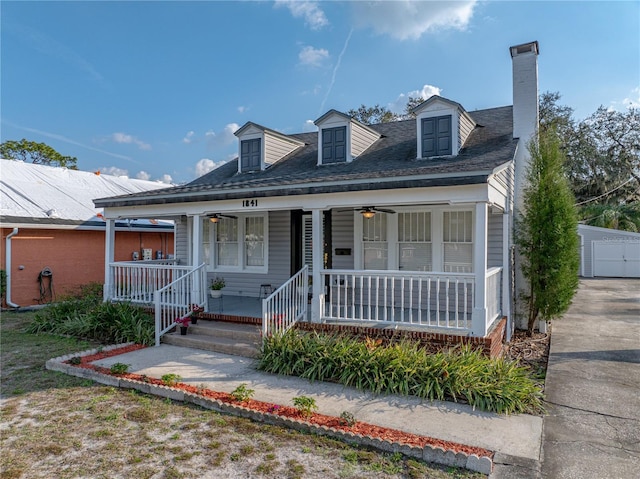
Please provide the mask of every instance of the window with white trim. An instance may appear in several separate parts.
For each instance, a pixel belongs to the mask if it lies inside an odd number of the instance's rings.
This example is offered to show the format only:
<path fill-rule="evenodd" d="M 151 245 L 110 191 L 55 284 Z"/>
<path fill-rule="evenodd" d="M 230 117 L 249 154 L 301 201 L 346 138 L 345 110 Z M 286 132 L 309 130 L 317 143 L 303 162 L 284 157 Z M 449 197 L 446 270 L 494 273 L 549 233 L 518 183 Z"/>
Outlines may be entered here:
<path fill-rule="evenodd" d="M 473 272 L 473 215 L 471 211 L 445 211 L 443 214 L 443 230 L 444 272 L 467 273 Z"/>
<path fill-rule="evenodd" d="M 400 270 L 415 271 L 432 271 L 433 264 L 432 253 L 431 226 L 431 212 L 407 212 L 405 213 L 398 213 L 398 262 Z"/>
<path fill-rule="evenodd" d="M 238 218 L 233 218 L 221 217 L 215 225 L 215 262 L 214 267 L 239 266 Z"/>
<path fill-rule="evenodd" d="M 268 217 L 266 213 L 255 215 L 242 215 L 237 218 L 225 217 L 220 217 L 216 224 L 210 223 L 209 219 L 204 219 L 203 232 L 203 246 L 202 253 L 204 262 L 209 265 L 212 271 L 266 271 L 268 261 L 267 257 L 268 241 L 267 235 L 268 227 Z"/>
<path fill-rule="evenodd" d="M 384 213 L 377 213 L 374 217 L 367 219 L 363 217 L 363 233 L 362 237 L 363 267 L 366 270 L 385 270 L 388 266 L 387 220 L 387 215 Z"/>
<path fill-rule="evenodd" d="M 264 217 L 258 216 L 245 217 L 244 253 L 245 255 L 245 265 L 249 267 L 261 267 L 265 265 L 264 242 L 265 231 L 264 226 Z"/>

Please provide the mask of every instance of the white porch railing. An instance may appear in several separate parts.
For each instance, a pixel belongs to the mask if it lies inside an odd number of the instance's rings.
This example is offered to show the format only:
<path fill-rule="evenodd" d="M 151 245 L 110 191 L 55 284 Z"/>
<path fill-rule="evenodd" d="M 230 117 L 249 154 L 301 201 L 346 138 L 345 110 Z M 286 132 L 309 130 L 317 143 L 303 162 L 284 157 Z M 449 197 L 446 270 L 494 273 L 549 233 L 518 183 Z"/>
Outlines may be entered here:
<path fill-rule="evenodd" d="M 262 332 L 263 338 L 276 334 L 282 334 L 292 327 L 297 321 L 306 316 L 308 305 L 308 266 L 304 266 L 303 268 L 269 296 L 263 300 L 262 305 L 263 316 L 262 325 Z"/>
<path fill-rule="evenodd" d="M 174 327 L 176 318 L 183 317 L 191 313 L 191 307 L 194 303 L 202 307 L 206 302 L 206 276 L 205 263 L 191 270 L 165 286 L 154 293 L 155 322 L 155 338 L 156 346 L 159 346 L 161 336 Z"/>
<path fill-rule="evenodd" d="M 175 260 L 159 260 L 155 261 L 116 262 L 109 264 L 110 275 L 110 286 L 105 299 L 115 301 L 128 301 L 134 303 L 149 304 L 153 302 L 154 292 L 162 288 L 193 270 L 193 266 L 182 266 L 175 264 Z"/>
<path fill-rule="evenodd" d="M 500 317 L 502 313 L 502 268 L 498 267 L 494 267 L 489 269 L 486 274 L 486 295 L 487 307 L 486 330 L 489 330 L 494 321 Z"/>
<path fill-rule="evenodd" d="M 321 270 L 322 283 L 327 285 L 325 299 L 321 304 L 321 321 L 355 321 L 396 324 L 406 326 L 422 326 L 471 333 L 476 291 L 475 275 L 471 273 L 432 273 L 397 271 L 379 271 Z M 488 272 L 486 282 L 486 292 L 488 300 L 487 328 L 499 314 L 501 293 L 500 284 L 501 268 L 493 268 Z"/>

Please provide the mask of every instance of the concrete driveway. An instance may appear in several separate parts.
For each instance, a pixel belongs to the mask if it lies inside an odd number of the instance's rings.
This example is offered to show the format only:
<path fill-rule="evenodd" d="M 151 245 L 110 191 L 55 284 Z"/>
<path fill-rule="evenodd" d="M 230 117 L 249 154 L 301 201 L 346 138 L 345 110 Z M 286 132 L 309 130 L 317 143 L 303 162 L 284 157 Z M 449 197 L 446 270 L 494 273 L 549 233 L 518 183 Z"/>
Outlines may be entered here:
<path fill-rule="evenodd" d="M 546 383 L 546 398 L 550 406 L 543 427 L 542 464 L 542 477 L 546 479 L 612 478 L 617 479 L 640 477 L 640 279 L 582 279 L 578 293 L 568 313 L 560 320 L 554 321 Z"/>

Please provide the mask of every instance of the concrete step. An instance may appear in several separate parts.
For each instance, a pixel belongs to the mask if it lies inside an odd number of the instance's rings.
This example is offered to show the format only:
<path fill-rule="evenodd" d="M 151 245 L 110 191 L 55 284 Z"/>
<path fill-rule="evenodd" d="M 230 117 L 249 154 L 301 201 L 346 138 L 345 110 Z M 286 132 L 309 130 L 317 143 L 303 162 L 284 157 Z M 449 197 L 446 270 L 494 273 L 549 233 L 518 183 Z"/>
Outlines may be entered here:
<path fill-rule="evenodd" d="M 229 322 L 205 320 L 200 319 L 197 324 L 190 323 L 188 334 L 194 334 L 206 336 L 210 336 L 240 340 L 246 342 L 252 342 L 259 343 L 261 339 L 261 329 L 258 325 L 234 323 Z"/>
<path fill-rule="evenodd" d="M 254 358 L 258 356 L 260 345 L 260 327 L 255 325 L 198 320 L 198 324 L 189 326 L 187 335 L 181 335 L 179 331 L 166 334 L 161 338 L 163 343 L 179 346 L 205 350 L 246 357 Z"/>

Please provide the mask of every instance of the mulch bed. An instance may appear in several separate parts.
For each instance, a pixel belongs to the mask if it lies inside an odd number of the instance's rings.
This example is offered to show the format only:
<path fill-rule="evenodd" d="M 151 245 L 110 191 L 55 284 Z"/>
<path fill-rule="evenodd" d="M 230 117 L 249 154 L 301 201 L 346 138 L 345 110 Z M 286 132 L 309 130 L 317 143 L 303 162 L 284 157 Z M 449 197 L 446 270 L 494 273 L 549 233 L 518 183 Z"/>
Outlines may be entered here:
<path fill-rule="evenodd" d="M 446 451 L 461 452 L 469 455 L 474 454 L 480 457 L 493 457 L 493 452 L 482 448 L 470 446 L 409 433 L 362 422 L 358 422 L 350 426 L 342 419 L 335 417 L 316 413 L 306 416 L 297 408 L 254 400 L 239 401 L 233 398 L 229 393 L 219 392 L 182 383 L 179 383 L 171 386 L 177 389 L 226 403 L 245 407 L 258 412 L 272 414 L 299 420 L 303 420 L 311 424 L 328 427 L 365 436 L 412 446 L 425 447 L 425 446 L 440 447 Z M 167 386 L 162 380 L 132 373 L 114 374 L 107 368 L 96 366 L 90 363 L 98 360 L 145 348 L 141 345 L 131 345 L 82 357 L 80 364 L 73 364 L 77 367 L 94 370 L 100 373 L 162 386 Z"/>

